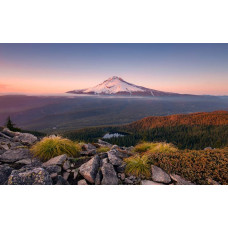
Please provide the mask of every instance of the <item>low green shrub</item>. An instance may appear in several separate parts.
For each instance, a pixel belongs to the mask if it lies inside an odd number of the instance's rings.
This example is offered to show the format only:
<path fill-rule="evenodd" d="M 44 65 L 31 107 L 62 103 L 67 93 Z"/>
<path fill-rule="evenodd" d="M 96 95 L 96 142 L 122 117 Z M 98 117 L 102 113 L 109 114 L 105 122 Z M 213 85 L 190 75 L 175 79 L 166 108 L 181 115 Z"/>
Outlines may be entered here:
<path fill-rule="evenodd" d="M 40 142 L 38 142 L 31 148 L 31 150 L 34 155 L 35 156 L 39 158 L 43 161 L 46 161 L 54 157 L 59 155 L 66 154 L 69 156 L 74 157 L 78 157 L 80 153 L 79 153 L 81 149 L 81 145 L 70 140 L 59 136 L 51 136 L 43 138 Z"/>
<path fill-rule="evenodd" d="M 126 165 L 125 173 L 128 175 L 133 175 L 139 177 L 144 176 L 147 178 L 149 178 L 151 175 L 150 166 L 149 161 L 147 155 L 141 155 L 137 154 L 135 155 L 125 159 Z"/>

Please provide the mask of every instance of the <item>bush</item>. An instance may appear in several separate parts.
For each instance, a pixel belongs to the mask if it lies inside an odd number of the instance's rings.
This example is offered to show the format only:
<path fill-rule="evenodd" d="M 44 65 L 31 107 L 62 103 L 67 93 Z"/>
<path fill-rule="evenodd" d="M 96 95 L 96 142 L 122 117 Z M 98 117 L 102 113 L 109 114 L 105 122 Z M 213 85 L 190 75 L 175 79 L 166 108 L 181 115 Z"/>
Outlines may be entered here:
<path fill-rule="evenodd" d="M 77 143 L 75 143 L 68 139 L 60 137 L 61 136 L 50 136 L 44 138 L 39 142 L 34 145 L 31 150 L 35 156 L 39 158 L 44 161 L 46 161 L 56 156 L 64 154 L 67 154 L 68 156 L 77 157 L 79 156 L 79 153 L 81 149 L 81 145 L 80 145 Z"/>
<path fill-rule="evenodd" d="M 143 142 L 135 146 L 134 152 L 168 152 L 173 151 L 173 152 L 177 151 L 177 149 L 173 144 L 169 143 L 160 142 L 160 143 L 147 142 Z"/>
<path fill-rule="evenodd" d="M 166 151 L 150 153 L 146 153 L 150 162 L 148 163 L 158 166 L 164 170 L 169 173 L 174 173 L 179 175 L 197 184 L 209 184 L 208 179 L 213 179 L 221 184 L 228 185 L 228 170 L 227 166 L 228 162 L 228 148 L 223 149 L 217 149 L 205 151 L 188 150 L 182 151 Z"/>
<path fill-rule="evenodd" d="M 125 173 L 128 175 L 133 175 L 137 177 L 141 177 L 144 176 L 147 178 L 149 178 L 151 176 L 150 165 L 148 159 L 149 158 L 145 155 L 140 156 L 142 155 L 136 154 L 138 155 L 135 155 L 125 159 L 126 165 Z"/>

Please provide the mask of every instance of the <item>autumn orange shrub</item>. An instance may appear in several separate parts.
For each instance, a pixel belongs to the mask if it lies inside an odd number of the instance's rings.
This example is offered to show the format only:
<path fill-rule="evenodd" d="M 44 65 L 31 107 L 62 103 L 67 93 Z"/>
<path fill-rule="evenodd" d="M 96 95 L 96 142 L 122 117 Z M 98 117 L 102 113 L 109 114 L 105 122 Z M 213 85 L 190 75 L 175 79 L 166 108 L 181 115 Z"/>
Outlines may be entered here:
<path fill-rule="evenodd" d="M 180 175 L 189 180 L 197 184 L 209 184 L 208 179 L 213 179 L 221 184 L 228 185 L 228 147 L 223 149 L 217 149 L 205 151 L 187 150 L 183 151 L 169 152 L 161 152 L 147 153 L 148 158 L 150 163 L 160 167 L 169 173 L 174 173 Z"/>

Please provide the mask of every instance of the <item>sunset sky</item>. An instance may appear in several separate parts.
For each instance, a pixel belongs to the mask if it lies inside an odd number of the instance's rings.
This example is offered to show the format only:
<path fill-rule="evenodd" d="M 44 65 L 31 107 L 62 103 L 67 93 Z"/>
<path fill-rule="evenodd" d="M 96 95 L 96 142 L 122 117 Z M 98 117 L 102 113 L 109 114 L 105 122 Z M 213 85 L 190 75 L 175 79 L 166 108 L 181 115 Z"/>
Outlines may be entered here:
<path fill-rule="evenodd" d="M 198 94 L 228 95 L 228 44 L 0 44 L 0 93 L 35 93 L 39 94 L 60 93 L 75 89 L 81 89 L 97 85 L 113 75 L 122 77 L 126 81 L 153 89 L 171 92 Z"/>

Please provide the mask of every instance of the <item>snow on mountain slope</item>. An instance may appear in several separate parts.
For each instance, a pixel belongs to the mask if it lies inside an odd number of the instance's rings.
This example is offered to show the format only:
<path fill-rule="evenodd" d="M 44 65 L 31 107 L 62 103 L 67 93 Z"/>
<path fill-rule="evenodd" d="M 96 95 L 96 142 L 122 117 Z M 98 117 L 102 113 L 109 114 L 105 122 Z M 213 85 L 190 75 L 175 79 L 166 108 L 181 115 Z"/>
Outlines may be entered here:
<path fill-rule="evenodd" d="M 89 88 L 86 89 L 69 91 L 68 93 L 81 94 L 105 95 L 122 95 L 147 96 L 176 96 L 181 94 L 174 93 L 164 92 L 147 88 L 129 83 L 125 81 L 121 78 L 116 76 L 113 76 L 102 83 L 96 86 Z"/>
<path fill-rule="evenodd" d="M 109 94 L 113 94 L 121 92 L 127 92 L 129 93 L 138 91 L 143 92 L 143 90 L 134 85 L 127 83 L 122 79 L 118 77 L 114 76 L 115 77 L 112 77 L 100 84 L 94 87 L 84 90 L 85 93 L 88 93 L 93 92 L 98 94 L 103 93 Z"/>

